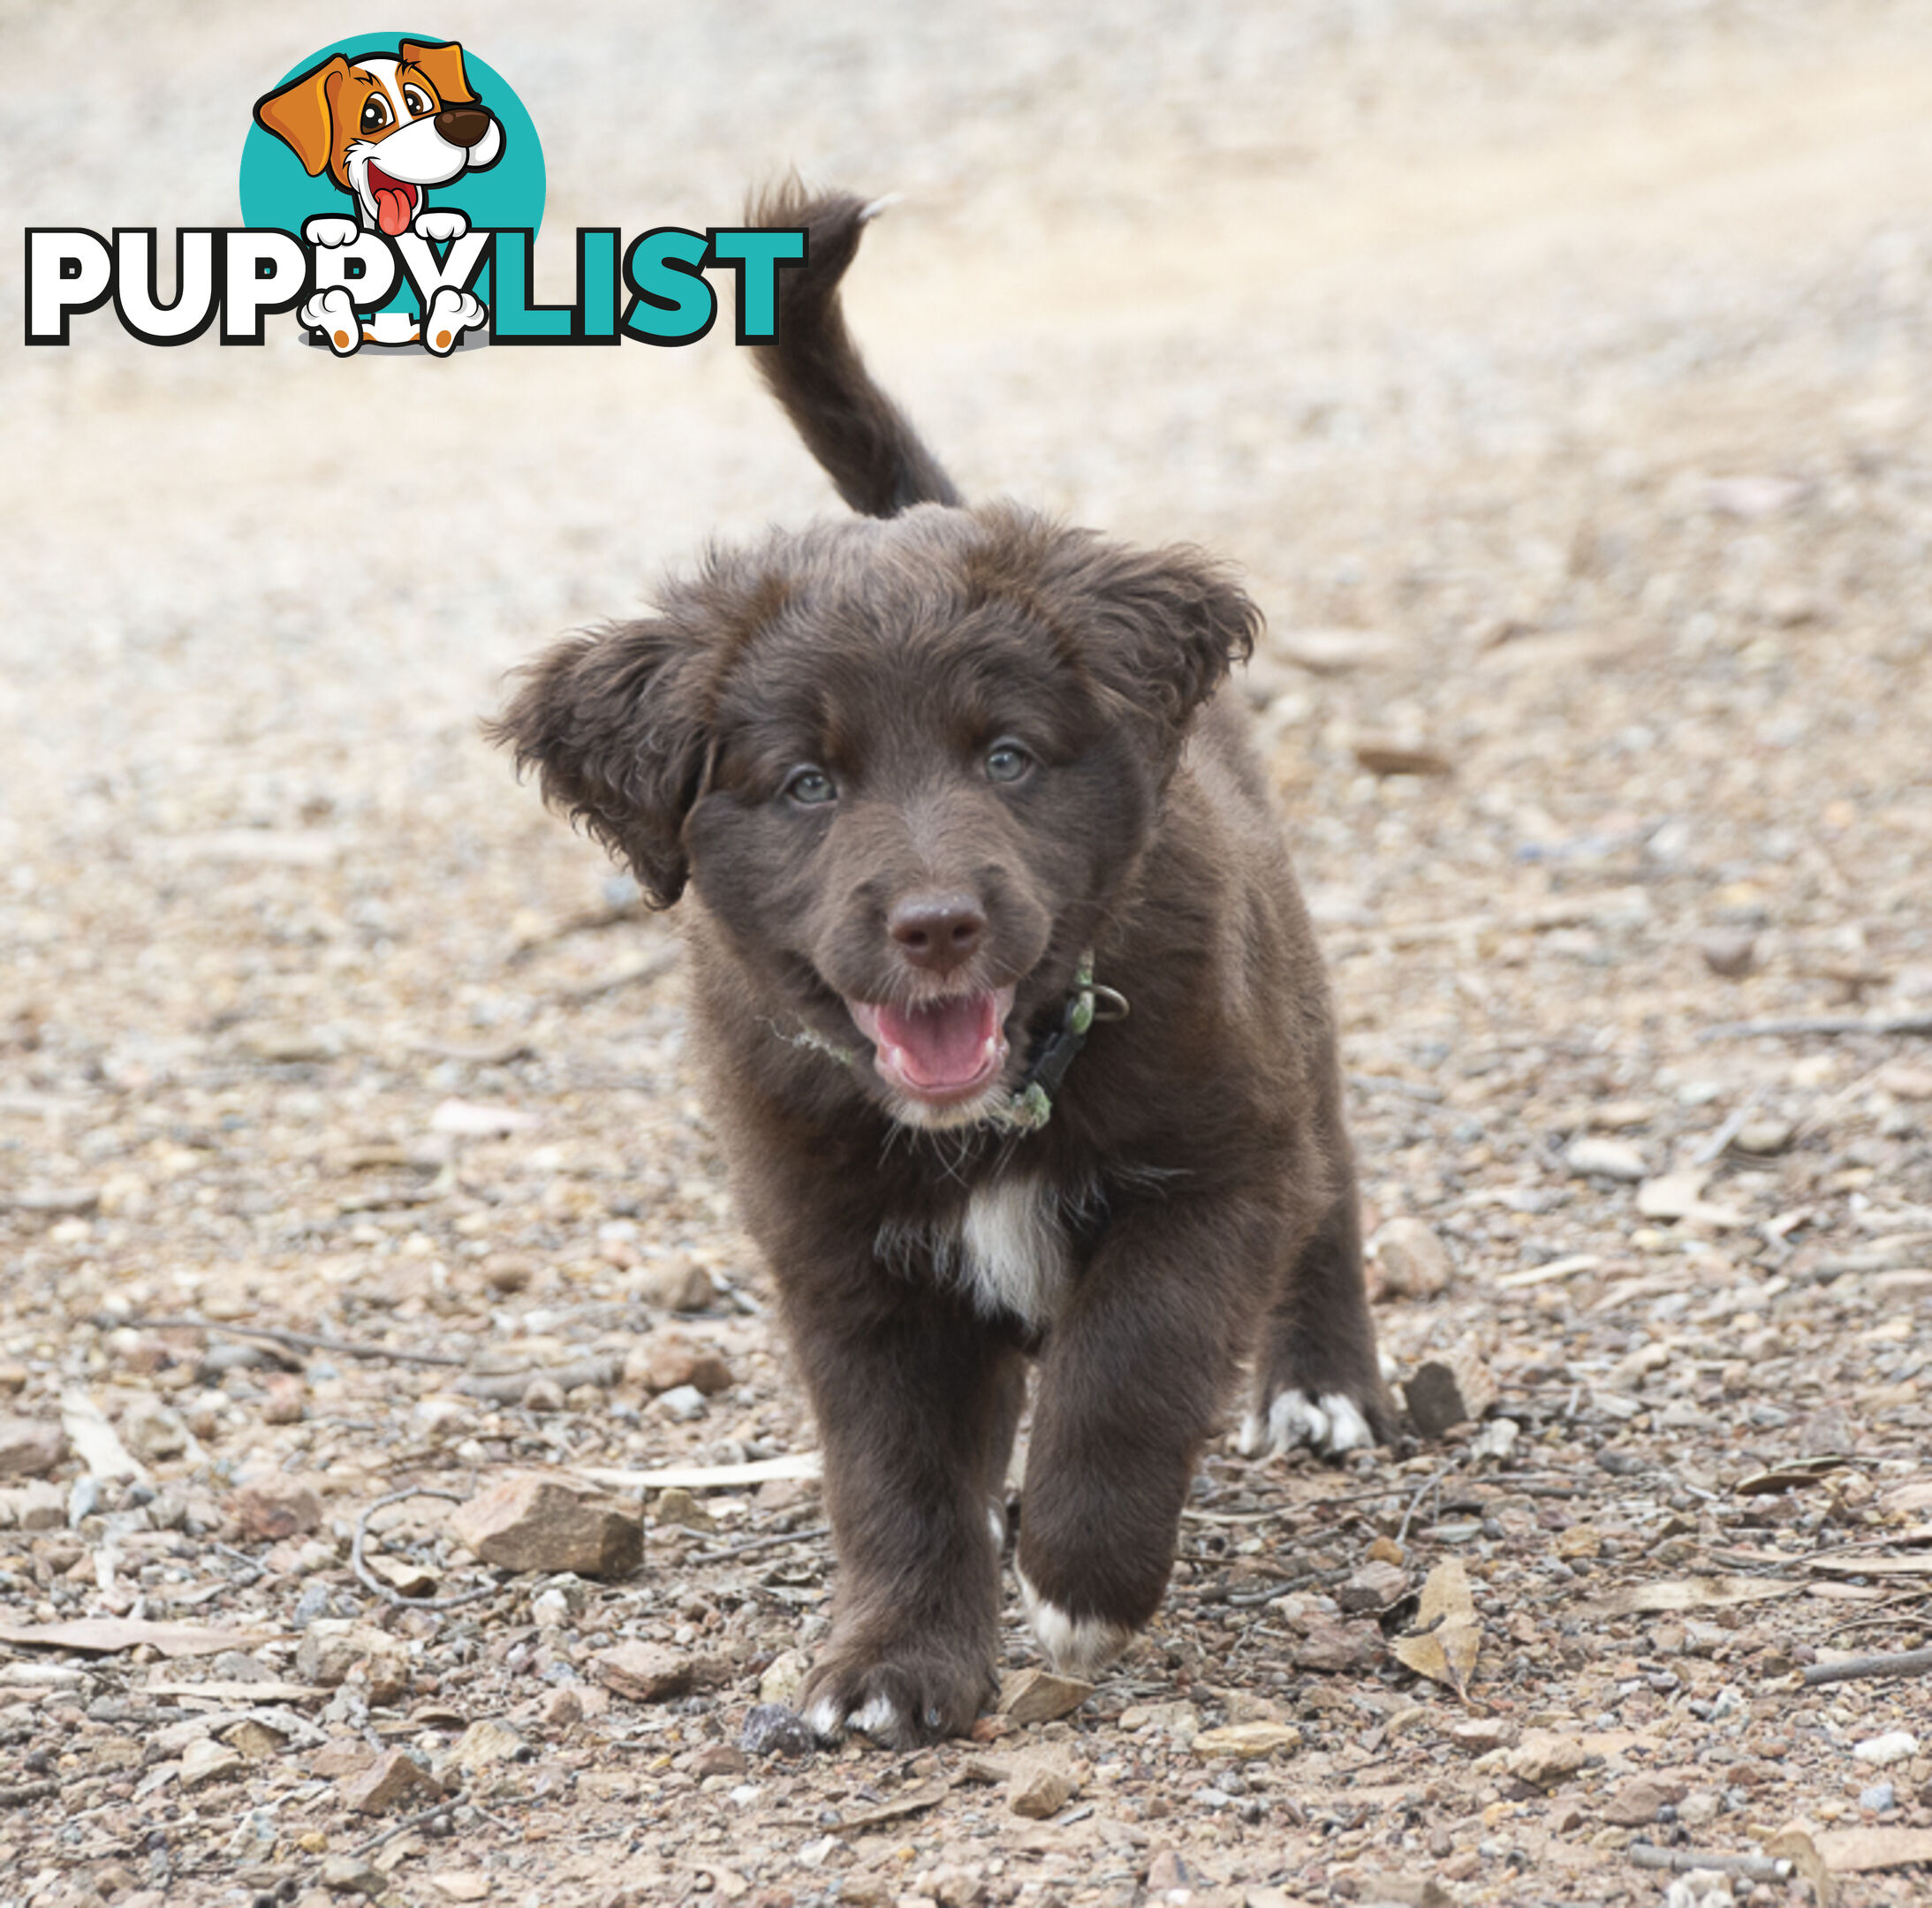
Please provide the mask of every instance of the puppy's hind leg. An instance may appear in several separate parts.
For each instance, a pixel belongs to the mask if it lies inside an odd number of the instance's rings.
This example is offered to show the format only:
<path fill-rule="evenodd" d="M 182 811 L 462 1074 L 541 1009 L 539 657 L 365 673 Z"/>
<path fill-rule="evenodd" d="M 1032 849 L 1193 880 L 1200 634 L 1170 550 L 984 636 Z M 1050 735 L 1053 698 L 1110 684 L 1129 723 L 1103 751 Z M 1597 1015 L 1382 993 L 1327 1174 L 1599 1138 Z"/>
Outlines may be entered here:
<path fill-rule="evenodd" d="M 1312 1234 L 1285 1261 L 1260 1347 L 1255 1399 L 1239 1437 L 1239 1449 L 1247 1455 L 1283 1451 L 1303 1443 L 1330 1457 L 1390 1439 L 1397 1416 L 1380 1374 L 1374 1326 L 1364 1286 L 1357 1186 L 1337 1121 L 1330 1155 L 1342 1182 Z"/>

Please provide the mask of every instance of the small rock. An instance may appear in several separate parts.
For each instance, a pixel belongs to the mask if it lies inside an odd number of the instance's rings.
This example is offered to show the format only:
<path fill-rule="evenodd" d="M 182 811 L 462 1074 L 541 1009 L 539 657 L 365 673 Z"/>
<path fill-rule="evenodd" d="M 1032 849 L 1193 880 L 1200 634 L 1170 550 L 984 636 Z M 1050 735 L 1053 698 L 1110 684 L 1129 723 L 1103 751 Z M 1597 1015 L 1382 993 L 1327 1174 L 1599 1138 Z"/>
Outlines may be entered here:
<path fill-rule="evenodd" d="M 759 1687 L 761 1702 L 766 1706 L 789 1707 L 793 1703 L 809 1670 L 809 1660 L 804 1653 L 795 1650 L 786 1650 L 776 1656 L 761 1675 Z"/>
<path fill-rule="evenodd" d="M 1371 1661 L 1381 1635 L 1374 1623 L 1348 1624 L 1316 1623 L 1292 1647 L 1290 1656 L 1294 1667 L 1327 1673 L 1347 1673 L 1364 1667 Z"/>
<path fill-rule="evenodd" d="M 1399 1565 L 1373 1559 L 1364 1564 L 1334 1592 L 1338 1607 L 1345 1613 L 1378 1612 L 1390 1607 L 1407 1592 L 1408 1574 Z"/>
<path fill-rule="evenodd" d="M 1581 1742 L 1574 1737 L 1540 1729 L 1527 1732 L 1519 1745 L 1507 1753 L 1506 1767 L 1509 1773 L 1523 1782 L 1539 1788 L 1550 1786 L 1573 1775 L 1583 1767 L 1587 1753 Z"/>
<path fill-rule="evenodd" d="M 1375 1232 L 1370 1247 L 1379 1269 L 1381 1291 L 1388 1297 L 1413 1298 L 1435 1297 L 1448 1288 L 1452 1269 L 1446 1249 L 1434 1230 L 1419 1218 L 1405 1216 L 1389 1220 Z"/>
<path fill-rule="evenodd" d="M 1489 1420 L 1471 1441 L 1468 1449 L 1472 1458 L 1479 1460 L 1487 1458 L 1507 1459 L 1512 1453 L 1521 1435 L 1519 1421 L 1504 1415 Z"/>
<path fill-rule="evenodd" d="M 1495 1717 L 1476 1717 L 1451 1723 L 1447 1731 L 1451 1743 L 1466 1753 L 1484 1754 L 1505 1745 L 1513 1737 L 1513 1727 L 1506 1719 Z"/>
<path fill-rule="evenodd" d="M 1211 1759 L 1228 1757 L 1242 1760 L 1261 1759 L 1290 1753 L 1301 1746 L 1301 1731 L 1294 1726 L 1271 1721 L 1252 1721 L 1202 1730 L 1193 1738 L 1193 1747 L 1195 1755 Z"/>
<path fill-rule="evenodd" d="M 358 1813 L 380 1813 L 405 1798 L 437 1797 L 443 1793 L 442 1785 L 404 1750 L 395 1748 L 382 1754 L 364 1771 L 341 1783 L 341 1799 L 345 1806 Z"/>
<path fill-rule="evenodd" d="M 65 1495 L 57 1484 L 47 1480 L 35 1480 L 9 1494 L 18 1527 L 24 1532 L 56 1530 L 64 1527 L 67 1520 Z"/>
<path fill-rule="evenodd" d="M 264 1424 L 284 1425 L 300 1423 L 306 1413 L 307 1392 L 306 1382 L 298 1373 L 276 1373 L 266 1380 L 261 1414 Z"/>
<path fill-rule="evenodd" d="M 40 1478 L 57 1468 L 66 1458 L 68 1447 L 65 1434 L 60 1424 L 31 1419 L 10 1418 L 0 1420 L 0 1477 Z"/>
<path fill-rule="evenodd" d="M 209 1737 L 202 1737 L 186 1745 L 182 1755 L 178 1783 L 183 1789 L 196 1788 L 210 1783 L 230 1780 L 246 1773 L 247 1762 L 242 1753 L 229 1745 Z"/>
<path fill-rule="evenodd" d="M 313 1484 L 299 1473 L 270 1472 L 244 1480 L 229 1501 L 228 1510 L 246 1536 L 261 1540 L 277 1541 L 315 1531 L 322 1526 L 323 1513 L 321 1500 Z"/>
<path fill-rule="evenodd" d="M 493 1884 L 489 1874 L 478 1870 L 431 1870 L 426 1878 L 430 1887 L 446 1900 L 460 1903 L 476 1903 L 487 1900 Z"/>
<path fill-rule="evenodd" d="M 1580 1523 L 1557 1533 L 1552 1548 L 1555 1555 L 1567 1561 L 1579 1559 L 1594 1560 L 1601 1555 L 1602 1548 L 1602 1533 L 1595 1526 L 1587 1523 Z"/>
<path fill-rule="evenodd" d="M 633 1280 L 633 1290 L 641 1302 L 662 1309 L 686 1313 L 704 1310 L 714 1303 L 716 1295 L 713 1282 L 705 1268 L 686 1259 L 676 1258 L 641 1268 Z"/>
<path fill-rule="evenodd" d="M 801 1716 L 781 1702 L 761 1702 L 749 1709 L 740 1733 L 740 1746 L 747 1755 L 774 1754 L 785 1757 L 797 1757 L 811 1753 L 816 1747 L 815 1738 Z"/>
<path fill-rule="evenodd" d="M 742 1775 L 748 1769 L 746 1754 L 742 1749 L 725 1743 L 715 1743 L 704 1745 L 696 1752 L 690 1766 L 690 1774 L 701 1780 L 709 1777 Z"/>
<path fill-rule="evenodd" d="M 453 1768 L 473 1771 L 515 1761 L 527 1748 L 524 1738 L 508 1726 L 486 1717 L 472 1721 L 440 1759 L 439 1769 Z"/>
<path fill-rule="evenodd" d="M 1773 1118 L 1760 1118 L 1748 1121 L 1735 1134 L 1731 1143 L 1735 1151 L 1754 1157 L 1769 1157 L 1783 1154 L 1790 1148 L 1796 1136 L 1796 1124 L 1787 1120 Z"/>
<path fill-rule="evenodd" d="M 632 1351 L 625 1361 L 624 1376 L 627 1382 L 641 1384 L 655 1394 L 691 1385 L 708 1397 L 728 1389 L 734 1381 L 728 1361 L 716 1350 L 693 1344 L 678 1331 L 666 1330 L 655 1333 Z"/>
<path fill-rule="evenodd" d="M 578 1691 L 566 1685 L 551 1691 L 540 1704 L 540 1718 L 546 1730 L 566 1730 L 583 1720 L 585 1714 L 584 1703 Z"/>
<path fill-rule="evenodd" d="M 503 1295 L 509 1295 L 527 1290 L 535 1278 L 536 1268 L 533 1261 L 523 1255 L 501 1252 L 489 1253 L 482 1261 L 481 1269 L 483 1279 L 491 1291 Z"/>
<path fill-rule="evenodd" d="M 359 1893 L 374 1897 L 383 1894 L 389 1886 L 388 1878 L 365 1859 L 349 1854 L 327 1857 L 322 1866 L 321 1880 L 324 1889 L 337 1894 Z"/>
<path fill-rule="evenodd" d="M 690 1422 L 706 1415 L 709 1406 L 704 1396 L 694 1385 L 678 1386 L 659 1395 L 656 1402 L 659 1408 L 668 1415 L 681 1422 Z"/>
<path fill-rule="evenodd" d="M 1008 1791 L 1008 1806 L 1011 1813 L 1031 1820 L 1044 1821 L 1057 1813 L 1074 1792 L 1076 1785 L 1071 1774 L 1058 1764 L 1042 1762 L 1016 1775 Z"/>
<path fill-rule="evenodd" d="M 523 1408 L 531 1412 L 549 1413 L 563 1411 L 565 1402 L 564 1391 L 555 1380 L 542 1375 L 532 1377 L 525 1388 L 520 1401 Z"/>
<path fill-rule="evenodd" d="M 1421 1436 L 1437 1439 L 1456 1425 L 1479 1420 L 1497 1399 L 1498 1389 L 1486 1365 L 1471 1351 L 1463 1348 L 1443 1359 L 1425 1361 L 1402 1386 L 1409 1413 Z"/>
<path fill-rule="evenodd" d="M 1897 1797 L 1895 1784 L 1888 1780 L 1874 1784 L 1860 1791 L 1858 1798 L 1860 1808 L 1883 1814 L 1896 1806 Z"/>
<path fill-rule="evenodd" d="M 1019 1727 L 1057 1720 L 1080 1707 L 1093 1693 L 1095 1686 L 1091 1682 L 1057 1676 L 1039 1668 L 1030 1668 L 1009 1674 L 1002 1681 L 995 1709 Z"/>
<path fill-rule="evenodd" d="M 666 1645 L 631 1639 L 598 1653 L 591 1661 L 595 1673 L 615 1694 L 637 1702 L 663 1702 L 687 1694 L 698 1681 L 699 1664 L 692 1654 Z"/>
<path fill-rule="evenodd" d="M 1701 1168 L 1667 1173 L 1641 1182 L 1635 1204 L 1641 1216 L 1672 1221 L 1682 1219 L 1700 1210 L 1702 1203 L 1702 1193 L 1710 1174 Z"/>
<path fill-rule="evenodd" d="M 638 1569 L 643 1557 L 643 1522 L 636 1507 L 617 1505 L 582 1486 L 557 1478 L 527 1474 L 508 1479 L 460 1506 L 450 1518 L 451 1532 L 482 1561 L 515 1571 L 566 1571 L 597 1578 L 627 1577 Z"/>
<path fill-rule="evenodd" d="M 125 1406 L 117 1427 L 122 1442 L 134 1457 L 146 1462 L 165 1461 L 181 1455 L 187 1450 L 191 1435 L 178 1414 L 153 1397 L 136 1397 Z"/>
<path fill-rule="evenodd" d="M 1604 1801 L 1600 1811 L 1604 1821 L 1616 1826 L 1641 1828 L 1655 1822 L 1661 1809 L 1678 1804 L 1687 1793 L 1687 1784 L 1660 1775 L 1646 1774 L 1621 1783 Z"/>
<path fill-rule="evenodd" d="M 1163 1849 L 1155 1852 L 1150 1859 L 1146 1878 L 1146 1887 L 1148 1896 L 1159 1900 L 1171 1891 L 1199 1891 L 1212 1885 L 1208 1877 L 1174 1850 Z"/>
<path fill-rule="evenodd" d="M 653 1522 L 661 1526 L 674 1526 L 708 1534 L 716 1532 L 717 1522 L 687 1488 L 671 1488 L 662 1490 L 652 1505 Z"/>
<path fill-rule="evenodd" d="M 1857 1743 L 1852 1753 L 1855 1760 L 1873 1767 L 1886 1767 L 1917 1755 L 1919 1748 L 1919 1739 L 1908 1731 L 1895 1730 Z"/>
<path fill-rule="evenodd" d="M 307 1624 L 296 1655 L 297 1674 L 302 1680 L 322 1688 L 342 1685 L 360 1664 L 372 1686 L 407 1685 L 407 1653 L 398 1639 L 371 1625 L 338 1618 L 319 1618 Z"/>
<path fill-rule="evenodd" d="M 1565 1151 L 1565 1160 L 1572 1175 L 1633 1183 L 1643 1179 L 1648 1167 L 1641 1151 L 1631 1142 L 1596 1135 L 1586 1135 L 1572 1140 Z"/>
<path fill-rule="evenodd" d="M 1756 939 L 1748 932 L 1719 930 L 1704 935 L 1698 943 L 1699 950 L 1709 972 L 1725 979 L 1739 979 L 1749 973 L 1755 964 Z"/>

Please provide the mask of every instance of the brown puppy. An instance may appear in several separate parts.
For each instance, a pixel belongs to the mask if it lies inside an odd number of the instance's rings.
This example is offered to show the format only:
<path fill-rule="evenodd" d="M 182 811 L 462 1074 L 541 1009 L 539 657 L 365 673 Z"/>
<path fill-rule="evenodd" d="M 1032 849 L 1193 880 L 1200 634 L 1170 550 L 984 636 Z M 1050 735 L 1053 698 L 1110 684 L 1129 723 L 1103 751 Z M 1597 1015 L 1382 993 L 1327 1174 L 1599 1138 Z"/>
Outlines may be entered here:
<path fill-rule="evenodd" d="M 1004 503 L 969 510 L 853 351 L 837 295 L 866 216 L 857 199 L 787 194 L 761 208 L 762 223 L 809 228 L 809 265 L 784 276 L 779 337 L 761 368 L 859 519 L 773 535 L 665 588 L 660 616 L 558 645 L 532 667 L 496 731 L 554 802 L 583 821 L 667 907 L 685 891 L 694 1015 L 745 1219 L 769 1260 L 820 1426 L 840 1570 L 833 1631 L 801 1700 L 822 1738 L 852 1727 L 898 1745 L 969 1727 L 992 1685 L 999 1612 L 1000 1495 L 1031 1357 L 1041 1368 L 1016 1563 L 1039 1640 L 1057 1666 L 1090 1674 L 1119 1649 L 1162 1599 L 1193 1465 L 1245 1357 L 1258 1365 L 1246 1444 L 1362 1445 L 1391 1428 L 1360 1274 L 1356 1198 L 1326 984 L 1237 697 L 1213 694 L 1259 617 L 1222 567 L 1191 549 L 1130 550 Z"/>

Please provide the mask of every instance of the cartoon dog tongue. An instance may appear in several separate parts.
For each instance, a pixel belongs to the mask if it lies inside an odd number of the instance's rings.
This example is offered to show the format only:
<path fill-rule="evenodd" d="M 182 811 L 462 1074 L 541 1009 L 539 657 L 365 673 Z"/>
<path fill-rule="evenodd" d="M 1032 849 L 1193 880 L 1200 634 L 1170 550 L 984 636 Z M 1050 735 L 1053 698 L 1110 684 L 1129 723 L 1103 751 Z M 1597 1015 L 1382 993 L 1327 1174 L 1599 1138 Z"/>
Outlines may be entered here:
<path fill-rule="evenodd" d="M 407 231 L 416 188 L 412 185 L 396 180 L 372 163 L 368 170 L 367 183 L 375 200 L 379 226 L 384 234 L 393 238 Z"/>

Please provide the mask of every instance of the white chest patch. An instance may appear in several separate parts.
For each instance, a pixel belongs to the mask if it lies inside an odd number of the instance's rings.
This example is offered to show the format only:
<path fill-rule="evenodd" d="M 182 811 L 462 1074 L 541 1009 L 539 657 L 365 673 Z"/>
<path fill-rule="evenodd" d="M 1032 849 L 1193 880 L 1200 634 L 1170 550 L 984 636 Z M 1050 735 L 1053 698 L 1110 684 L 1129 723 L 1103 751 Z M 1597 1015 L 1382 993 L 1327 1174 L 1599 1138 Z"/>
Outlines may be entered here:
<path fill-rule="evenodd" d="M 1049 1325 L 1063 1300 L 1070 1274 L 1068 1244 L 1058 1200 L 1036 1177 L 1011 1175 L 974 1192 L 960 1225 L 958 1269 L 982 1314 L 1011 1313 L 1038 1330 Z"/>

